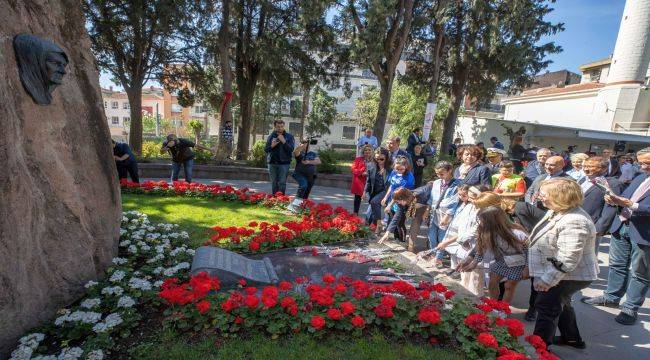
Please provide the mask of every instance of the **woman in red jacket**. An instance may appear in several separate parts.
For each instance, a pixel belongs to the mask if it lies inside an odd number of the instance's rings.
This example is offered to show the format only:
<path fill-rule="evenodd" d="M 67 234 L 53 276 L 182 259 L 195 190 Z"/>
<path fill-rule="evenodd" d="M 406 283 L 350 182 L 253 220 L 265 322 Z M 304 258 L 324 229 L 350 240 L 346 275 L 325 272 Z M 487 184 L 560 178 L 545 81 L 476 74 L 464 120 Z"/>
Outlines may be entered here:
<path fill-rule="evenodd" d="M 362 156 L 356 157 L 351 167 L 351 169 L 353 176 L 351 187 L 351 193 L 354 194 L 354 213 L 358 215 L 368 173 L 371 169 L 375 167 L 375 164 L 373 160 L 373 150 L 371 146 L 367 145 L 362 148 Z"/>

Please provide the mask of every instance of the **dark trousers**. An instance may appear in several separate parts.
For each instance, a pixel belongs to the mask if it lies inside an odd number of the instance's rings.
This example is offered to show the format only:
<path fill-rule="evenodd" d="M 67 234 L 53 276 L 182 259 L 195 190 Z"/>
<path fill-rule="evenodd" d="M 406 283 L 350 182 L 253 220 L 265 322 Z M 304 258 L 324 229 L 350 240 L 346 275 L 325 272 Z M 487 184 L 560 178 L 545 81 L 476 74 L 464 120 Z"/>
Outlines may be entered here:
<path fill-rule="evenodd" d="M 362 198 L 362 196 L 360 195 L 354 195 L 354 214 L 358 214 L 360 209 Z"/>
<path fill-rule="evenodd" d="M 132 182 L 139 183 L 139 178 L 138 171 L 137 162 L 133 161 L 133 162 L 126 164 L 122 164 L 116 163 L 118 174 L 119 179 L 126 179 L 128 174 L 131 178 Z"/>
<path fill-rule="evenodd" d="M 573 294 L 589 286 L 592 281 L 585 281 L 563 280 L 547 291 L 543 292 L 538 292 L 535 305 L 537 312 L 537 318 L 533 334 L 540 336 L 545 341 L 547 345 L 551 345 L 556 332 L 557 327 L 560 331 L 561 336 L 564 341 L 582 341 L 579 331 L 574 310 L 571 304 L 571 299 Z"/>
<path fill-rule="evenodd" d="M 534 288 L 534 278 L 530 277 L 530 286 L 529 305 L 529 310 L 527 311 L 535 311 L 535 305 L 538 293 Z"/>
<path fill-rule="evenodd" d="M 369 224 L 373 223 L 382 219 L 382 208 L 381 201 L 387 192 L 381 191 L 370 196 L 369 203 L 371 207 L 371 218 L 367 220 Z"/>
<path fill-rule="evenodd" d="M 409 209 L 399 206 L 397 211 L 393 211 L 391 208 L 389 224 L 387 230 L 391 230 L 391 227 L 393 232 L 394 238 L 402 242 L 406 240 L 406 212 Z"/>
<path fill-rule="evenodd" d="M 417 188 L 421 186 L 422 185 L 423 177 L 423 173 L 414 173 L 414 188 Z"/>
<path fill-rule="evenodd" d="M 310 193 L 315 181 L 315 177 L 314 175 L 299 173 L 294 172 L 292 176 L 298 184 L 297 197 L 303 199 L 308 199 Z"/>

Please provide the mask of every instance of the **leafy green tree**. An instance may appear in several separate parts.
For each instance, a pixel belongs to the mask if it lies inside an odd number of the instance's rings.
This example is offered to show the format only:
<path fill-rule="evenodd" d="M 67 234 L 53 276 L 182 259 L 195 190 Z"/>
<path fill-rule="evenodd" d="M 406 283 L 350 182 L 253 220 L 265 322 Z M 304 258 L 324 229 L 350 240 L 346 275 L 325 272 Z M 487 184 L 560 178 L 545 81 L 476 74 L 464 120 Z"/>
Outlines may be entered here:
<path fill-rule="evenodd" d="M 339 0 L 341 11 L 336 21 L 342 39 L 348 46 L 349 53 L 347 57 L 352 63 L 368 67 L 377 78 L 380 84 L 379 103 L 374 124 L 374 132 L 378 139 L 382 139 L 388 114 L 393 83 L 396 75 L 396 69 L 411 33 L 411 29 L 415 8 L 413 0 Z"/>
<path fill-rule="evenodd" d="M 143 132 L 149 134 L 156 133 L 156 116 L 147 114 L 142 116 Z M 167 134 L 172 132 L 172 124 L 170 120 L 161 118 L 159 122 L 160 130 L 160 134 Z"/>
<path fill-rule="evenodd" d="M 379 103 L 379 91 L 375 86 L 364 90 L 363 94 L 355 101 L 355 107 L 353 111 L 353 116 L 363 128 L 373 127 L 375 122 Z"/>
<path fill-rule="evenodd" d="M 320 136 L 321 135 L 330 133 L 330 128 L 337 117 L 337 112 L 336 105 L 338 101 L 335 97 L 329 95 L 324 90 L 317 86 L 313 91 L 311 106 L 311 110 L 307 116 L 308 120 L 305 130 L 308 134 Z"/>
<path fill-rule="evenodd" d="M 191 129 L 195 136 L 195 142 L 198 144 L 200 141 L 201 135 L 201 131 L 202 133 L 204 127 L 204 123 L 201 120 L 193 119 L 188 122 L 188 127 Z"/>
<path fill-rule="evenodd" d="M 192 18 L 191 4 L 190 0 L 84 0 L 82 4 L 88 23 L 88 30 L 94 55 L 100 69 L 111 74 L 115 82 L 121 84 L 127 94 L 130 105 L 130 122 L 129 143 L 134 152 L 140 155 L 142 144 L 142 89 L 145 83 L 161 73 L 164 68 L 177 60 L 184 42 L 184 26 Z"/>

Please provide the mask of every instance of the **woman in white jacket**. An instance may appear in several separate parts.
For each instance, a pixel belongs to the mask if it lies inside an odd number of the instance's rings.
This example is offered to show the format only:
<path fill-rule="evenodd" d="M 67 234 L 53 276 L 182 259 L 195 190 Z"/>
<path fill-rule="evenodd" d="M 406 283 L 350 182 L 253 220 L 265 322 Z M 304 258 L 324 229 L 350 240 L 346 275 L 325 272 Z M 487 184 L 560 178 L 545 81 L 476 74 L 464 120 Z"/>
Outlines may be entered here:
<path fill-rule="evenodd" d="M 580 187 L 574 180 L 566 178 L 552 178 L 543 182 L 540 188 L 539 195 L 543 203 L 549 210 L 542 220 L 534 227 L 529 237 L 530 241 L 528 255 L 529 274 L 533 279 L 534 288 L 539 292 L 536 299 L 537 318 L 534 333 L 542 338 L 547 344 L 566 345 L 578 348 L 584 348 L 585 344 L 580 336 L 574 311 L 571 305 L 571 298 L 573 294 L 589 286 L 592 281 L 597 279 L 597 261 L 594 251 L 596 232 L 593 222 L 588 214 L 580 208 L 583 200 L 583 195 Z M 556 327 L 559 328 L 561 336 L 555 337 Z"/>

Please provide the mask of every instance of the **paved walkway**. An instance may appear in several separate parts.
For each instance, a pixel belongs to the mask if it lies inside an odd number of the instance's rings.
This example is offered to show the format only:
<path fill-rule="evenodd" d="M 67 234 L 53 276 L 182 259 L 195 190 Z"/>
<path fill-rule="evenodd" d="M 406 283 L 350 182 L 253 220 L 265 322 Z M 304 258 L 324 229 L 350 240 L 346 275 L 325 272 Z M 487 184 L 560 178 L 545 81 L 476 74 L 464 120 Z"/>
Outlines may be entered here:
<path fill-rule="evenodd" d="M 593 360 L 606 359 L 610 360 L 637 359 L 650 359 L 650 298 L 647 298 L 639 312 L 639 320 L 634 326 L 626 326 L 618 324 L 613 320 L 619 311 L 611 308 L 587 306 L 579 301 L 580 297 L 599 295 L 605 289 L 607 280 L 609 242 L 605 241 L 601 246 L 599 256 L 600 271 L 599 279 L 574 297 L 574 306 L 582 336 L 587 343 L 587 349 L 579 350 L 568 347 L 553 346 L 553 352 L 564 359 L 588 359 Z M 332 188 L 315 186 L 310 197 L 314 201 L 318 202 L 325 201 L 335 206 L 342 206 L 352 211 L 353 196 L 345 189 Z M 514 316 L 522 320 L 528 305 L 529 281 L 523 281 L 518 286 L 515 297 L 511 305 Z M 236 187 L 246 187 L 258 191 L 271 192 L 268 182 L 258 181 L 195 179 L 199 182 L 206 183 L 230 184 Z M 422 270 L 445 282 L 454 281 L 442 274 L 438 274 L 434 267 L 421 266 Z M 296 194 L 297 184 L 287 183 L 287 193 L 291 195 Z M 527 333 L 531 333 L 535 322 L 526 322 Z M 414 255 L 404 250 L 401 255 L 408 259 L 412 259 Z M 423 227 L 421 237 L 425 235 Z M 400 246 L 394 243 L 390 247 Z M 366 206 L 362 205 L 362 212 Z"/>

